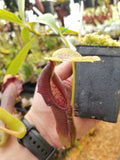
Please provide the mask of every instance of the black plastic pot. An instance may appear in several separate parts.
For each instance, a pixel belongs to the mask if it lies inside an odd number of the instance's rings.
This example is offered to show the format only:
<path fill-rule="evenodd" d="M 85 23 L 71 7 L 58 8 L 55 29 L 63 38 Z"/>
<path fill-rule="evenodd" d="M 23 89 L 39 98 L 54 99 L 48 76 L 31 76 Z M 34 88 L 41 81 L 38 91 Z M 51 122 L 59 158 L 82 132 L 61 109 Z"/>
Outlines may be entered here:
<path fill-rule="evenodd" d="M 99 119 L 110 122 L 116 122 L 117 120 L 119 110 L 120 102 L 120 48 L 114 47 L 101 47 L 81 46 L 77 46 L 77 48 L 78 52 L 84 56 L 92 55 L 96 55 L 100 57 L 102 61 L 93 63 L 85 62 L 77 62 L 76 67 L 76 76 L 75 95 L 75 114 L 76 116 Z"/>
<path fill-rule="evenodd" d="M 34 94 L 36 85 L 36 83 L 26 82 L 28 83 L 23 84 L 23 93 L 25 93 Z"/>
<path fill-rule="evenodd" d="M 53 2 L 51 1 L 43 1 L 42 3 L 44 7 L 44 13 L 49 13 L 54 14 L 54 9 Z"/>
<path fill-rule="evenodd" d="M 86 0 L 85 3 L 85 7 L 87 8 L 91 7 L 95 7 L 95 0 Z"/>

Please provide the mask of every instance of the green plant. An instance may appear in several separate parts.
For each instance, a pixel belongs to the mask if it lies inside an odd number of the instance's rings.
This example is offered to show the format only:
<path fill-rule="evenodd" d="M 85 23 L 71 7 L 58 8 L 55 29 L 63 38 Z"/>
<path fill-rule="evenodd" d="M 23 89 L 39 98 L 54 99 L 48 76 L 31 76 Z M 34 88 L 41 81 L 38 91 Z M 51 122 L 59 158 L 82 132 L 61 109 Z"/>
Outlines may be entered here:
<path fill-rule="evenodd" d="M 58 45 L 60 47 L 62 44 L 60 37 L 54 34 L 46 36 L 44 36 L 44 35 L 37 38 L 36 43 L 33 44 L 30 49 L 29 52 L 26 57 L 23 64 L 18 72 L 18 75 L 20 75 L 22 82 L 25 83 L 28 81 L 36 82 L 40 69 L 41 71 L 42 66 L 46 64 L 46 62 L 43 57 L 48 54 L 50 54 L 52 50 L 56 50 Z M 12 24 L 14 29 L 15 30 L 9 31 L 5 29 L 9 23 L 10 22 L 6 22 L 4 25 L 2 21 L 0 21 L 0 26 L 1 30 L 0 37 L 0 77 L 0 88 L 1 88 L 3 80 L 3 76 L 4 77 L 6 72 L 5 71 L 7 70 L 11 63 L 14 58 L 23 47 L 26 43 L 21 36 L 21 28 L 18 26 L 14 24 Z M 26 76 L 29 75 L 33 75 L 33 79 L 32 76 Z M 34 78 L 34 74 L 35 76 L 37 78 Z M 28 74 L 27 72 L 28 69 Z M 31 66 L 30 64 L 31 62 Z"/>
<path fill-rule="evenodd" d="M 97 46 L 111 46 L 114 47 L 112 46 L 116 47 L 120 47 L 120 41 L 114 40 L 108 35 L 101 34 L 97 33 L 94 33 L 90 34 L 86 34 L 82 39 L 81 37 L 80 44 L 80 45 L 84 45 Z"/>
<path fill-rule="evenodd" d="M 99 5 L 104 5 L 106 2 L 106 0 L 96 0 L 96 3 Z"/>
<path fill-rule="evenodd" d="M 57 130 L 60 137 L 60 138 L 66 147 L 70 147 L 74 143 L 76 136 L 76 131 L 74 123 L 74 114 L 73 110 L 74 104 L 75 80 L 75 61 L 84 62 L 92 62 L 101 60 L 97 57 L 83 57 L 77 52 L 71 49 L 70 43 L 68 42 L 61 32 L 61 31 L 56 24 L 56 22 L 53 15 L 49 14 L 44 14 L 43 16 L 39 17 L 33 22 L 30 23 L 25 21 L 24 12 L 24 6 L 25 0 L 19 0 L 18 2 L 19 10 L 19 14 L 20 18 L 18 17 L 14 14 L 10 12 L 4 10 L 0 10 L 0 19 L 4 19 L 7 21 L 9 21 L 18 25 L 22 28 L 21 35 L 25 42 L 26 42 L 25 46 L 24 46 L 13 60 L 7 70 L 6 75 L 12 75 L 12 79 L 8 77 L 7 85 L 5 85 L 5 91 L 8 89 L 11 84 L 16 84 L 16 78 L 15 78 L 27 55 L 33 43 L 35 43 L 39 36 L 47 35 L 47 33 L 41 33 L 40 31 L 36 31 L 34 27 L 35 22 L 36 23 L 41 23 L 47 25 L 55 31 L 55 33 L 60 35 L 65 44 L 66 44 L 67 48 L 63 48 L 59 50 L 58 50 L 54 52 L 52 57 L 46 59 L 50 61 L 46 67 L 42 72 L 38 84 L 38 92 L 43 96 L 45 101 L 48 105 L 52 105 L 52 109 L 56 120 L 57 126 Z M 61 81 L 56 75 L 54 71 L 55 65 L 57 64 L 53 61 L 70 61 L 72 62 L 73 70 L 73 77 L 72 94 L 72 98 L 70 102 L 69 100 L 63 85 Z M 12 134 L 18 137 L 23 137 L 25 133 L 26 132 L 25 127 L 19 120 L 14 118 L 11 114 L 9 114 L 1 108 L 1 112 L 0 117 L 7 125 L 10 130 L 9 132 L 7 128 L 1 127 L 0 129 L 10 134 Z M 56 99 L 54 92 L 49 92 L 49 95 L 46 96 L 44 93 L 45 89 L 43 89 L 44 85 L 48 84 L 48 88 L 44 87 L 48 90 L 50 88 L 51 90 L 53 86 L 50 85 L 50 82 L 56 86 L 56 90 L 61 99 L 63 99 L 65 103 L 61 105 Z M 58 121 L 57 117 L 62 117 L 61 121 Z M 18 93 L 16 92 L 15 94 L 17 98 Z M 48 101 L 49 98 L 51 98 L 51 102 Z M 18 128 L 16 128 L 15 127 L 17 123 Z M 14 119 L 14 123 L 10 124 L 13 122 L 12 119 Z M 45 83 L 46 80 L 48 80 L 46 84 Z M 62 126 L 65 129 L 61 129 Z M 17 133 L 15 133 L 16 129 L 17 129 Z M 8 101 L 9 99 L 9 93 L 8 96 Z M 13 101 L 11 105 L 13 106 Z M 11 121 L 6 120 L 11 119 Z M 6 115 L 6 119 L 4 118 Z M 48 73 L 47 75 L 45 74 Z M 17 81 L 18 83 L 18 78 Z"/>
<path fill-rule="evenodd" d="M 75 143 L 75 147 L 77 147 L 81 153 L 81 150 L 82 152 L 83 147 L 80 143 L 80 141 L 76 140 Z"/>

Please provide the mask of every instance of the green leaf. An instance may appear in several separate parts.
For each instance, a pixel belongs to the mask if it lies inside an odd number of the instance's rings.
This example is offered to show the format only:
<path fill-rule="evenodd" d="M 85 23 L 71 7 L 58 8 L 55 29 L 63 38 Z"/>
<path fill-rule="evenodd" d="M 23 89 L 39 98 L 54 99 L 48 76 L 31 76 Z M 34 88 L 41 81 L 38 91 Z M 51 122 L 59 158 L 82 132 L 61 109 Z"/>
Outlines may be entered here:
<path fill-rule="evenodd" d="M 25 8 L 25 0 L 18 0 L 18 5 L 20 17 L 21 17 L 24 22 L 25 20 L 24 14 Z"/>
<path fill-rule="evenodd" d="M 0 19 L 3 19 L 7 21 L 12 22 L 16 24 L 21 25 L 23 24 L 21 20 L 14 14 L 8 11 L 0 9 Z"/>
<path fill-rule="evenodd" d="M 47 25 L 53 29 L 58 33 L 60 33 L 61 32 L 57 25 L 56 26 L 56 22 L 55 19 L 53 15 L 49 13 L 47 13 L 37 18 L 35 22 L 41 23 Z"/>
<path fill-rule="evenodd" d="M 49 13 L 47 13 L 37 18 L 34 22 L 42 23 L 43 24 L 47 25 L 53 29 L 57 34 L 61 36 L 64 42 L 67 46 L 69 49 L 70 47 L 70 45 L 66 39 L 62 34 L 60 29 L 59 28 L 56 24 L 56 21 L 53 15 Z"/>
<path fill-rule="evenodd" d="M 34 30 L 35 23 L 33 22 L 28 22 L 28 24 L 32 31 L 33 30 Z"/>
<path fill-rule="evenodd" d="M 35 37 L 30 41 L 25 45 L 25 46 L 18 54 L 12 62 L 10 66 L 7 71 L 7 74 L 16 75 L 16 74 L 19 70 L 19 69 L 22 65 L 29 50 L 31 46 L 36 39 L 36 37 Z"/>
<path fill-rule="evenodd" d="M 25 27 L 24 27 L 21 32 L 21 35 L 24 41 L 27 42 L 30 40 L 30 31 Z"/>

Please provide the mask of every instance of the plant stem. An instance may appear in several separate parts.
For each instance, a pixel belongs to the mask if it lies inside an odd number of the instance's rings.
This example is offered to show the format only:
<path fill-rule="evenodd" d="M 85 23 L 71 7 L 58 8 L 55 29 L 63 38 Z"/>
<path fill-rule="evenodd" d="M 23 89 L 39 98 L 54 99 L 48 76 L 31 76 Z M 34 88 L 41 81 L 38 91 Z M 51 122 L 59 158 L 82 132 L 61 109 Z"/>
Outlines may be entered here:
<path fill-rule="evenodd" d="M 72 90 L 72 94 L 71 105 L 74 106 L 74 101 L 75 89 L 75 73 L 76 75 L 75 68 L 75 62 L 72 62 L 73 75 L 73 79 Z"/>
<path fill-rule="evenodd" d="M 20 27 L 18 27 L 20 26 L 16 27 L 15 32 L 17 38 L 21 48 L 23 48 L 23 42 L 20 35 Z"/>
<path fill-rule="evenodd" d="M 75 73 L 76 75 L 75 70 L 75 62 L 72 62 L 73 76 L 72 90 L 72 95 L 71 104 L 72 108 L 74 106 L 74 102 L 75 88 Z M 64 35 L 60 33 L 61 38 L 62 37 L 66 44 L 69 49 L 70 47 L 70 46 L 68 42 L 64 36 Z"/>
<path fill-rule="evenodd" d="M 83 13 L 84 5 L 82 0 L 80 3 L 81 8 L 80 15 L 80 26 L 78 38 L 78 42 L 80 42 L 82 31 L 83 18 Z"/>
<path fill-rule="evenodd" d="M 68 48 L 70 48 L 70 46 L 68 42 L 65 37 L 64 37 L 62 33 L 59 33 L 61 37 L 62 37 Z"/>

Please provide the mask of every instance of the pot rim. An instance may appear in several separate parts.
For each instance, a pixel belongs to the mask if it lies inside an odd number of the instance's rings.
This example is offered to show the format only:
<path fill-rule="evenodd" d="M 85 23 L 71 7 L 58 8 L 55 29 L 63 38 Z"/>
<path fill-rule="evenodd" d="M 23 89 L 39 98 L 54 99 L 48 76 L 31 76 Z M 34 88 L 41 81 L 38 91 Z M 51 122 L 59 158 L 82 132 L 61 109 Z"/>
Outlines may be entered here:
<path fill-rule="evenodd" d="M 92 56 L 95 55 L 93 56 L 98 56 L 113 57 L 120 57 L 120 47 L 106 46 L 95 46 L 81 45 L 77 45 L 76 48 L 78 52 L 84 56 L 90 55 Z"/>

